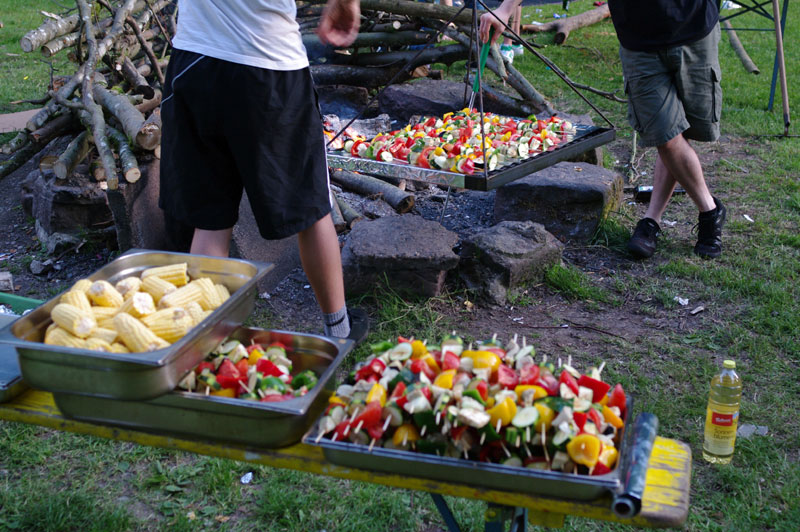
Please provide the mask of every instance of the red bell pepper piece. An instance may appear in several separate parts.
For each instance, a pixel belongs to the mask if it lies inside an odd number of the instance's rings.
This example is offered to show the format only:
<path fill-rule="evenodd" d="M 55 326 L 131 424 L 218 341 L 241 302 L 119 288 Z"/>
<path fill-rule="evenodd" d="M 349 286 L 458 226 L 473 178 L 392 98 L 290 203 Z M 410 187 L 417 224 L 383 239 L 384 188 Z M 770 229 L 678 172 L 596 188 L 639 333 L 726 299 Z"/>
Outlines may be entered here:
<path fill-rule="evenodd" d="M 372 426 L 367 427 L 367 432 L 370 437 L 375 440 L 381 439 L 384 433 L 383 425 L 380 423 Z"/>
<path fill-rule="evenodd" d="M 535 385 L 540 375 L 540 369 L 538 365 L 533 364 L 523 368 L 519 372 L 519 385 Z"/>
<path fill-rule="evenodd" d="M 488 400 L 488 384 L 486 381 L 482 380 L 476 384 L 476 389 L 484 401 Z"/>
<path fill-rule="evenodd" d="M 354 157 L 358 157 L 358 146 L 365 142 L 362 140 L 356 140 L 351 147 L 351 155 Z"/>
<path fill-rule="evenodd" d="M 533 384 L 535 384 L 540 386 L 546 390 L 550 396 L 555 396 L 559 395 L 559 381 L 555 379 L 555 377 L 549 373 L 545 374 L 540 374 L 539 379 Z"/>
<path fill-rule="evenodd" d="M 402 336 L 398 336 L 397 341 L 399 343 L 411 343 L 411 340 Z"/>
<path fill-rule="evenodd" d="M 337 425 L 335 429 L 335 433 L 333 437 L 334 441 L 346 440 L 345 430 L 349 434 L 352 429 L 348 429 L 351 423 L 347 420 L 344 420 Z"/>
<path fill-rule="evenodd" d="M 593 390 L 593 397 L 592 402 L 599 402 L 607 393 L 611 387 L 610 385 L 600 380 L 595 379 L 585 375 L 582 375 L 577 382 L 579 385 Z"/>
<path fill-rule="evenodd" d="M 253 350 L 258 350 L 263 352 L 264 350 L 263 346 L 258 343 L 254 343 L 246 347 L 248 354 L 252 353 Z"/>
<path fill-rule="evenodd" d="M 579 431 L 583 431 L 586 422 L 588 417 L 586 412 L 573 412 L 573 419 L 579 430 Z"/>
<path fill-rule="evenodd" d="M 226 358 L 222 362 L 219 367 L 217 371 L 217 376 L 239 376 L 239 372 L 236 367 L 231 360 Z"/>
<path fill-rule="evenodd" d="M 256 371 L 260 372 L 265 376 L 272 376 L 279 377 L 284 374 L 275 364 L 268 359 L 263 357 L 257 361 L 256 366 Z"/>
<path fill-rule="evenodd" d="M 443 371 L 451 369 L 457 369 L 460 365 L 460 358 L 456 355 L 450 351 L 446 351 L 442 358 L 442 367 Z"/>
<path fill-rule="evenodd" d="M 559 384 L 566 384 L 568 388 L 572 391 L 577 395 L 579 391 L 579 387 L 577 382 L 574 377 L 565 370 L 563 370 L 560 376 L 559 380 Z"/>
<path fill-rule="evenodd" d="M 606 406 L 612 407 L 614 406 L 618 407 L 623 415 L 626 407 L 626 396 L 624 391 L 622 385 L 617 383 L 612 391 Z"/>
<path fill-rule="evenodd" d="M 219 375 L 215 378 L 222 388 L 237 389 L 242 381 L 245 380 L 239 376 Z"/>
<path fill-rule="evenodd" d="M 374 374 L 378 375 L 378 376 L 382 375 L 386 367 L 386 365 L 382 360 L 378 358 L 374 358 L 368 365 Z"/>
<path fill-rule="evenodd" d="M 203 361 L 195 368 L 195 373 L 199 375 L 205 369 L 209 369 L 212 373 L 214 370 L 214 366 L 213 362 Z"/>
<path fill-rule="evenodd" d="M 370 427 L 380 423 L 381 419 L 382 408 L 378 400 L 368 403 L 364 411 L 362 412 L 351 421 L 354 428 L 360 426 L 361 429 Z"/>
<path fill-rule="evenodd" d="M 424 386 L 419 389 L 429 402 L 433 401 L 432 400 L 432 392 L 429 386 Z"/>
<path fill-rule="evenodd" d="M 603 417 L 599 414 L 595 408 L 590 408 L 587 413 L 588 420 L 592 421 L 598 429 L 602 426 L 603 422 Z"/>
<path fill-rule="evenodd" d="M 516 371 L 504 364 L 499 364 L 497 371 L 497 383 L 505 389 L 513 389 L 520 383 Z"/>
<path fill-rule="evenodd" d="M 236 369 L 238 370 L 241 375 L 247 375 L 249 369 L 249 365 L 248 360 L 249 359 L 243 358 L 235 365 Z"/>
<path fill-rule="evenodd" d="M 399 381 L 396 385 L 394 389 L 388 399 L 388 401 L 396 400 L 399 398 L 403 397 L 406 390 L 406 385 L 404 381 Z"/>
<path fill-rule="evenodd" d="M 423 127 L 433 127 L 436 123 L 437 118 L 432 116 L 431 116 L 423 123 Z"/>
<path fill-rule="evenodd" d="M 423 373 L 432 381 L 435 379 L 436 375 L 434 371 L 428 364 L 425 360 L 421 359 L 414 359 L 409 366 L 409 369 L 414 373 Z"/>
<path fill-rule="evenodd" d="M 611 472 L 610 468 L 601 462 L 598 461 L 595 465 L 592 471 L 591 475 L 594 476 L 603 475 Z"/>

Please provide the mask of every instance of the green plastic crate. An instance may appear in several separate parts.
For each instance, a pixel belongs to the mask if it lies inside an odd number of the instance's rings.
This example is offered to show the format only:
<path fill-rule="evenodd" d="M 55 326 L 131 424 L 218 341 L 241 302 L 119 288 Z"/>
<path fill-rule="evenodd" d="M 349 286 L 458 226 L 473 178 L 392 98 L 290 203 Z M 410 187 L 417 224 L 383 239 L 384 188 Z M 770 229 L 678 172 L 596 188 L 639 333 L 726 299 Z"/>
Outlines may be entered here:
<path fill-rule="evenodd" d="M 10 307 L 15 313 L 20 314 L 26 310 L 38 307 L 42 302 L 42 301 L 6 293 L 0 292 L 0 304 L 2 304 Z"/>

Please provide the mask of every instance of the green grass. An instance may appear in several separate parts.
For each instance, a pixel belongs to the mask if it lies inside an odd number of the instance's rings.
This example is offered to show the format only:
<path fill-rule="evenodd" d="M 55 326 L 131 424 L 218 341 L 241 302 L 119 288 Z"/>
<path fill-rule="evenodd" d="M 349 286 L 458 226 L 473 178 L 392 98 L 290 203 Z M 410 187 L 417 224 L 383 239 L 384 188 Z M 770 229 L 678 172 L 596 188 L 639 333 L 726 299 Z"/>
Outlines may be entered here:
<path fill-rule="evenodd" d="M 722 133 L 735 144 L 724 156 L 712 153 L 704 167 L 712 188 L 730 208 L 723 257 L 708 262 L 692 256 L 693 236 L 688 233 L 695 215 L 690 199 L 677 196 L 665 216 L 681 223 L 667 230 L 652 261 L 628 262 L 622 249 L 636 217 L 626 204 L 599 227 L 592 245 L 621 265 L 601 280 L 573 265 L 551 269 L 545 286 L 531 286 L 509 296 L 515 306 L 533 309 L 554 291 L 563 294 L 562 307 L 594 313 L 621 312 L 626 317 L 619 330 L 637 326 L 638 335 L 630 339 L 581 337 L 587 347 L 563 347 L 581 368 L 608 359 L 606 378 L 621 382 L 635 397 L 635 410 L 653 412 L 660 420 L 659 434 L 689 443 L 693 452 L 691 506 L 686 529 L 707 531 L 796 530 L 800 517 L 800 272 L 800 140 L 753 137 L 784 132 L 779 97 L 774 111 L 766 112 L 774 49 L 772 33 L 739 31 L 739 37 L 763 74 L 746 75 L 724 36 L 720 45 L 724 95 Z M 419 530 L 440 530 L 445 526 L 426 494 L 57 432 L 3 421 L 0 425 L 0 530 Z M 370 342 L 407 334 L 434 339 L 455 328 L 468 336 L 472 318 L 467 295 L 456 293 L 428 300 L 412 300 L 379 286 L 361 302 L 371 310 L 373 325 Z M 740 422 L 768 426 L 769 436 L 737 441 L 735 457 L 729 466 L 711 466 L 701 459 L 703 423 L 709 380 L 725 358 L 734 358 L 745 383 Z M 42 19 L 37 10 L 60 11 L 54 1 L 0 0 L 0 80 L 0 112 L 25 109 L 9 101 L 41 97 L 48 83 L 48 68 L 33 54 L 17 56 L 19 37 Z M 572 33 L 564 47 L 553 46 L 551 34 L 535 35 L 541 50 L 575 80 L 610 92 L 622 88 L 616 36 L 609 20 Z M 597 125 L 603 121 L 529 52 L 513 63 L 558 109 L 591 114 Z M 800 7 L 792 2 L 785 40 L 790 99 L 795 108 L 800 100 L 800 50 L 794 45 L 800 36 Z M 618 146 L 631 146 L 625 106 L 590 94 L 586 95 L 618 126 Z M 465 530 L 481 530 L 485 505 L 462 499 L 447 499 Z M 632 530 L 625 526 L 569 517 L 564 530 Z M 525 22 L 551 20 L 560 4 L 524 8 Z M 733 19 L 734 27 L 763 26 L 769 22 L 753 14 Z M 627 161 L 604 155 L 604 162 L 625 174 Z M 589 8 L 591 3 L 585 0 L 570 4 L 572 14 Z M 638 167 L 651 172 L 653 155 L 649 153 Z M 242 486 L 240 476 L 253 470 L 254 482 Z M 253 317 L 253 325 L 269 325 L 269 315 Z M 348 367 L 367 354 L 362 347 L 348 361 Z M 687 315 L 696 304 L 706 307 L 698 316 Z M 674 302 L 675 295 L 689 299 L 688 308 Z M 558 322 L 558 309 L 541 309 Z M 549 331 L 541 331 L 536 342 L 546 340 Z M 449 69 L 455 80 L 458 64 Z"/>

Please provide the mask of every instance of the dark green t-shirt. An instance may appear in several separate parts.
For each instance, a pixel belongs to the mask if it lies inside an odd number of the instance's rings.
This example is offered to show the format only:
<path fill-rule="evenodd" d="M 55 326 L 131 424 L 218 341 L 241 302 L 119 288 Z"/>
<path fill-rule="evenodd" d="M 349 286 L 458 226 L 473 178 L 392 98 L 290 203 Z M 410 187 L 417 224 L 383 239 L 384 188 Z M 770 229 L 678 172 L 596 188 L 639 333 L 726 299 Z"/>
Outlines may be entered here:
<path fill-rule="evenodd" d="M 621 45 L 625 48 L 638 51 L 652 51 L 693 42 L 706 36 L 717 23 L 719 19 L 719 8 L 717 0 L 608 0 L 611 16 Z"/>

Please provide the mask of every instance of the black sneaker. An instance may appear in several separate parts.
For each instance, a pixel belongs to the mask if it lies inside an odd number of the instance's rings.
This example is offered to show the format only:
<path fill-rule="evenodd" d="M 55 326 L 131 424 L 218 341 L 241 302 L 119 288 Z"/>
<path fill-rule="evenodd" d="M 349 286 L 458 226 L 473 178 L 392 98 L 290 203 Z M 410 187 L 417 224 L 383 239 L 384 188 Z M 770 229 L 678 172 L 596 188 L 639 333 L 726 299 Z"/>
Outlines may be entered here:
<path fill-rule="evenodd" d="M 652 256 L 655 251 L 658 237 L 661 231 L 660 227 L 656 221 L 650 218 L 643 218 L 637 224 L 632 236 L 627 245 L 629 252 L 638 258 L 648 258 Z"/>
<path fill-rule="evenodd" d="M 348 309 L 348 314 L 350 325 L 350 332 L 347 337 L 347 338 L 355 341 L 355 345 L 359 344 L 367 337 L 369 330 L 369 318 L 365 311 L 359 308 Z"/>
<path fill-rule="evenodd" d="M 698 240 L 694 248 L 694 253 L 703 258 L 716 258 L 720 256 L 722 252 L 722 244 L 721 240 L 722 228 L 725 222 L 727 210 L 719 199 L 714 198 L 716 209 L 708 213 L 701 213 L 696 226 L 698 231 Z"/>

